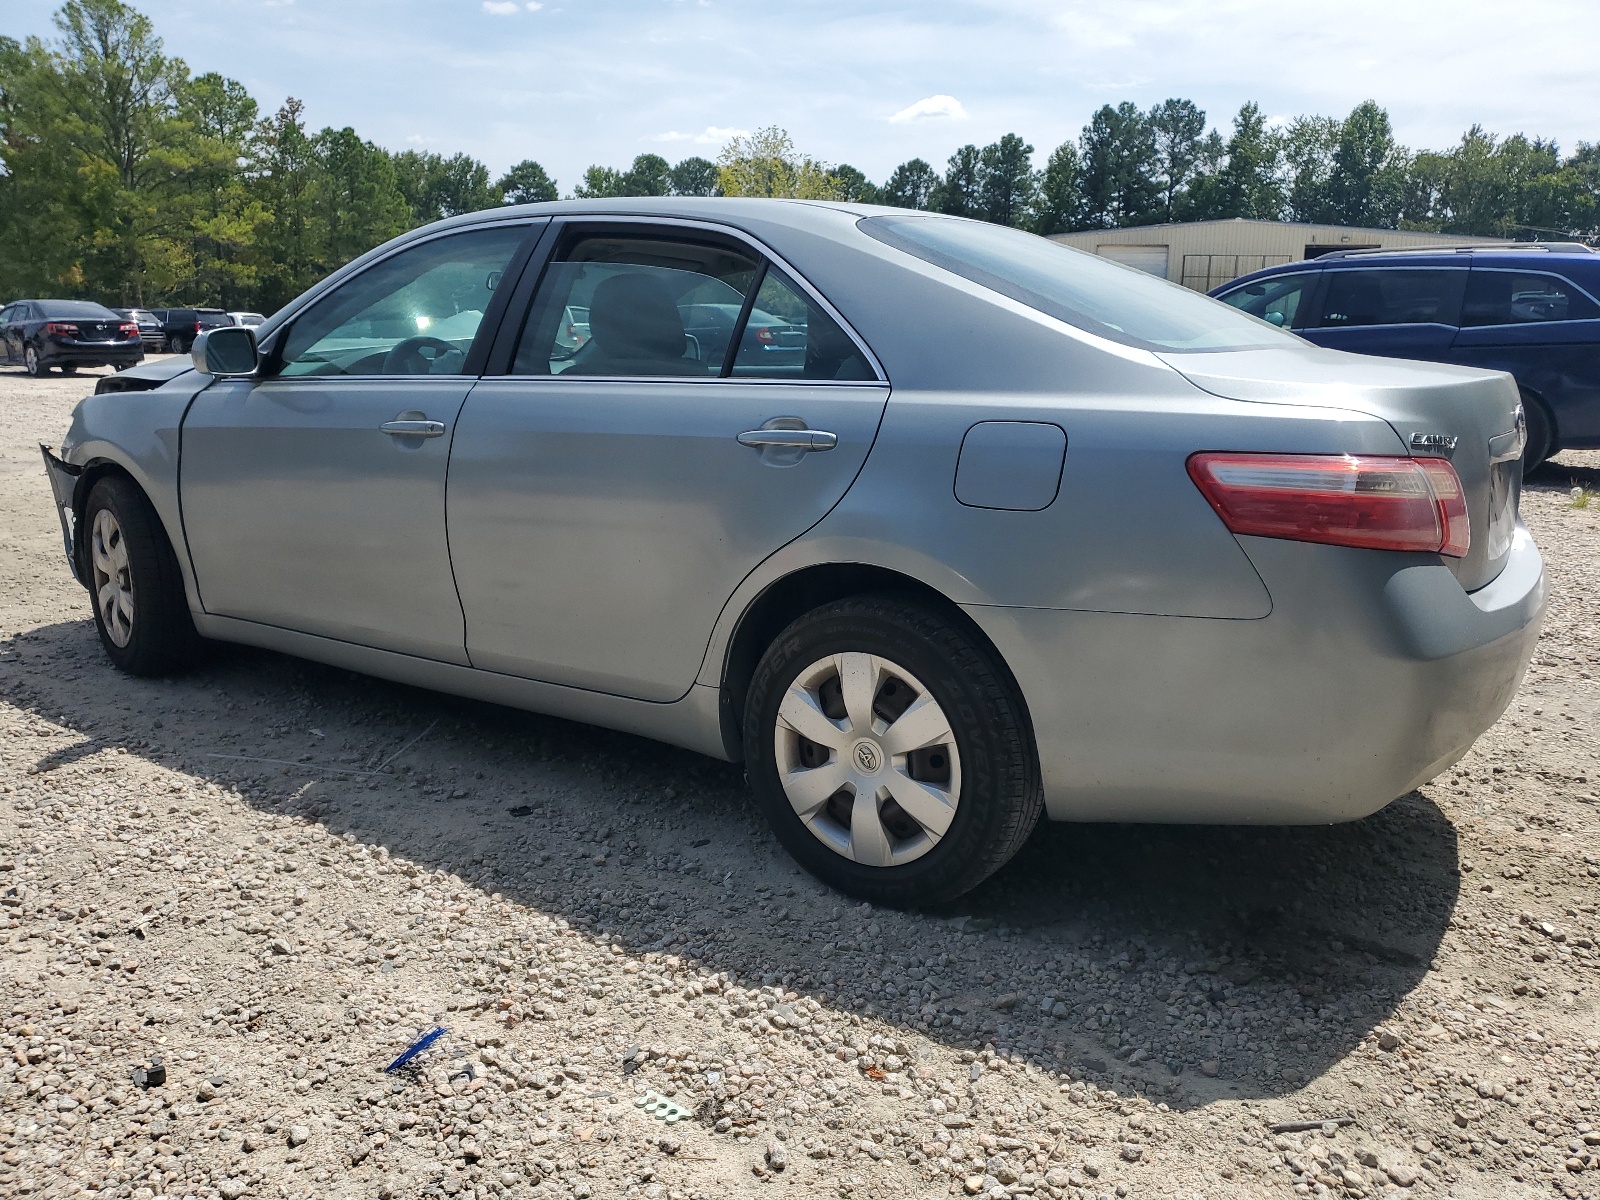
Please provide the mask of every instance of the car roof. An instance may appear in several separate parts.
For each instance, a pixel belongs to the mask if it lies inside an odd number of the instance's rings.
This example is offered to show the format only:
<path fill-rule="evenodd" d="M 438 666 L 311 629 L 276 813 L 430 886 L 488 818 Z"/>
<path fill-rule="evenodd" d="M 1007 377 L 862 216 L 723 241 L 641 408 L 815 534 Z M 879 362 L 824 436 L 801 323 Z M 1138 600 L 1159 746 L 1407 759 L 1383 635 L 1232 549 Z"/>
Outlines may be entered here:
<path fill-rule="evenodd" d="M 1547 243 L 1543 249 L 1533 249 L 1531 242 L 1527 248 L 1512 246 L 1467 246 L 1443 248 L 1399 249 L 1330 254 L 1313 259 L 1275 265 L 1241 276 L 1218 287 L 1215 291 L 1232 290 L 1240 285 L 1268 278 L 1314 270 L 1357 270 L 1455 267 L 1504 268 L 1575 275 L 1580 273 L 1585 279 L 1600 271 L 1600 255 L 1576 244 Z"/>

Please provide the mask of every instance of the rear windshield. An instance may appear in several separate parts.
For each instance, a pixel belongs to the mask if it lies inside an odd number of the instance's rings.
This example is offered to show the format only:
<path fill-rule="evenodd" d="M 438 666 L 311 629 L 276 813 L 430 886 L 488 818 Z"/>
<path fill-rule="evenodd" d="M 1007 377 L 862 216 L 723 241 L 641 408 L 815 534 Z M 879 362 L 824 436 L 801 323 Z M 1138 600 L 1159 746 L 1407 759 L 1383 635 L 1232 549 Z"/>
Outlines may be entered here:
<path fill-rule="evenodd" d="M 859 226 L 870 236 L 1081 329 L 1123 344 L 1159 352 L 1235 350 L 1281 346 L 1297 338 L 1203 295 L 1132 268 L 1018 230 L 982 222 L 929 215 L 868 217 Z"/>
<path fill-rule="evenodd" d="M 63 317 L 116 319 L 116 315 L 102 305 L 92 302 L 60 300 L 47 300 L 35 302 L 44 317 Z"/>

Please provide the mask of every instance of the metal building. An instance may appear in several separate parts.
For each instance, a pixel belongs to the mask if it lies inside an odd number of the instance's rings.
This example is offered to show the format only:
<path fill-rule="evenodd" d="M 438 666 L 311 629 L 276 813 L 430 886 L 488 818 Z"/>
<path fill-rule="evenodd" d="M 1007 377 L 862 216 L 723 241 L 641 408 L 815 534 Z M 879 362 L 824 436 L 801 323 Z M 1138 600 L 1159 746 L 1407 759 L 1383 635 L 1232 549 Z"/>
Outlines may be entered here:
<path fill-rule="evenodd" d="M 1501 239 L 1423 232 L 1281 222 L 1238 218 L 1094 230 L 1052 235 L 1052 240 L 1107 257 L 1203 292 L 1264 267 L 1315 258 L 1333 251 L 1344 250 L 1494 243 Z"/>

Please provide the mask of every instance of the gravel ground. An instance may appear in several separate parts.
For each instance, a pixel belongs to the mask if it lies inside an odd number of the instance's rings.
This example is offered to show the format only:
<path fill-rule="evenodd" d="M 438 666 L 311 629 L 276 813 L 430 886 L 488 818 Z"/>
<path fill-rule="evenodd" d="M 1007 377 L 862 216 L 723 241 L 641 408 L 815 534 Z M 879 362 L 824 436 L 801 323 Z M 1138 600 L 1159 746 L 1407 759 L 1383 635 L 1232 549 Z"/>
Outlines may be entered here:
<path fill-rule="evenodd" d="M 1600 454 L 1568 454 L 1533 479 L 1523 508 L 1546 554 L 1553 597 L 1544 639 L 1518 701 L 1458 767 L 1361 824 L 1301 830 L 1045 826 L 1010 869 L 956 906 L 930 915 L 871 910 L 825 890 L 794 869 L 747 807 L 738 768 L 621 735 L 418 691 L 254 650 L 224 648 L 184 679 L 145 682 L 116 675 L 100 653 L 84 593 L 69 580 L 35 443 L 57 441 L 87 380 L 0 374 L 0 1028 L 0 1196 L 841 1198 L 979 1196 L 1247 1198 L 1295 1194 L 1491 1198 L 1600 1196 L 1600 951 L 1596 951 L 1600 506 L 1573 507 L 1573 482 L 1600 490 Z M 383 1066 L 434 1023 L 448 1030 L 409 1070 L 386 1076 Z M 675 1124 L 639 1105 L 647 1090 L 682 1107 Z"/>

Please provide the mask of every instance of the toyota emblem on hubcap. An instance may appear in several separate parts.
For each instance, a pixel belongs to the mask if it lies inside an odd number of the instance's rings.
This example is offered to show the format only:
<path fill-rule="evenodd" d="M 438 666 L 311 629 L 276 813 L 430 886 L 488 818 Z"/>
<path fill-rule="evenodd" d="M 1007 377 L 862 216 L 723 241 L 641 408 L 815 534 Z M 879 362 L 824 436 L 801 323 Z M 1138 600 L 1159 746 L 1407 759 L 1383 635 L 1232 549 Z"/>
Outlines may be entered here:
<path fill-rule="evenodd" d="M 860 741 L 854 749 L 854 756 L 858 766 L 863 772 L 874 773 L 878 770 L 881 764 L 880 752 L 876 745 L 867 741 Z"/>

